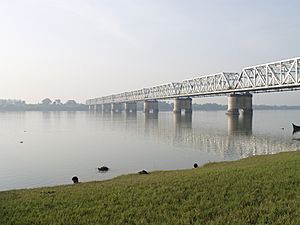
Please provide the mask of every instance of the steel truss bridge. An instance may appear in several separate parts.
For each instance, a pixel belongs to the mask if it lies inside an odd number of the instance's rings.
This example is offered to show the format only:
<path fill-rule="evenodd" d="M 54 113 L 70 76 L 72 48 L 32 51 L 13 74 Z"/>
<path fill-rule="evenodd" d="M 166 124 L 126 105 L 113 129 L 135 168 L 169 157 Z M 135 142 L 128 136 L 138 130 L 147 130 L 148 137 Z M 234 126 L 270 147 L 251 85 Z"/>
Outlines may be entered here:
<path fill-rule="evenodd" d="M 202 76 L 177 82 L 173 82 L 156 86 L 126 92 L 92 99 L 86 101 L 87 105 L 92 105 L 112 103 L 121 103 L 142 101 L 186 97 L 204 97 L 218 95 L 225 95 L 231 93 L 241 93 L 250 92 L 254 93 L 261 92 L 283 91 L 290 90 L 296 90 L 300 89 L 300 57 L 299 57 L 247 67 L 243 69 L 241 73 L 229 73 L 223 72 L 215 74 Z"/>

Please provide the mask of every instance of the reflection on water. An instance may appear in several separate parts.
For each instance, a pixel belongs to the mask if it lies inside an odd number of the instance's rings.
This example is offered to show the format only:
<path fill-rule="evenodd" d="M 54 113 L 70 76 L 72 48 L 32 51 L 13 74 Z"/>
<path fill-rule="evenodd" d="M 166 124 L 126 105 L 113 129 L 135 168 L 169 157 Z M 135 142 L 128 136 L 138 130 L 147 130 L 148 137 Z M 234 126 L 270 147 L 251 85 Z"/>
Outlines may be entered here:
<path fill-rule="evenodd" d="M 228 121 L 228 134 L 231 135 L 238 134 L 251 135 L 252 133 L 252 123 L 253 115 L 251 114 L 242 114 L 240 115 L 227 115 Z"/>
<path fill-rule="evenodd" d="M 68 183 L 73 175 L 77 175 L 83 181 L 106 179 L 122 174 L 130 173 L 142 170 L 162 170 L 191 168 L 195 161 L 200 165 L 210 161 L 233 160 L 260 154 L 273 154 L 281 151 L 294 150 L 300 148 L 300 141 L 295 140 L 298 134 L 292 135 L 291 122 L 298 122 L 299 111 L 258 111 L 251 115 L 229 116 L 222 112 L 193 112 L 193 114 L 174 114 L 170 112 L 163 112 L 146 115 L 140 112 L 127 114 L 123 113 L 81 112 L 52 112 L 0 113 L 0 135 L 2 139 L 0 143 L 2 154 L 0 161 L 0 190 L 16 188 L 42 186 Z M 97 166 L 107 165 L 112 168 L 107 174 L 97 174 Z M 20 144 L 21 139 L 24 143 Z"/>
<path fill-rule="evenodd" d="M 215 130 L 207 129 L 208 127 L 198 128 L 200 127 L 193 128 L 192 118 L 192 114 L 169 114 L 172 116 L 173 124 L 172 126 L 160 126 L 160 122 L 156 117 L 154 118 L 145 117 L 145 127 L 143 135 L 153 137 L 161 142 L 171 144 L 174 146 L 187 147 L 204 152 L 217 154 L 225 160 L 232 160 L 260 154 L 272 154 L 283 151 L 292 150 L 297 150 L 300 145 L 298 142 L 292 141 L 296 139 L 292 137 L 285 132 L 283 136 L 273 135 L 268 134 L 262 135 L 253 134 L 252 128 L 253 126 L 253 115 L 224 115 L 225 119 L 227 116 L 227 133 L 223 129 L 222 125 L 214 124 Z M 193 124 L 197 124 L 196 120 Z"/>
<path fill-rule="evenodd" d="M 210 126 L 204 125 L 203 127 L 197 117 L 193 123 L 193 114 L 181 114 L 165 113 L 163 118 L 159 119 L 158 114 L 134 115 L 125 115 L 127 123 L 126 130 L 137 129 L 144 121 L 144 132 L 137 132 L 139 136 L 151 137 L 163 143 L 173 144 L 173 146 L 189 148 L 203 152 L 212 153 L 219 155 L 225 160 L 233 160 L 259 154 L 271 154 L 283 151 L 291 150 L 295 150 L 299 148 L 300 144 L 294 140 L 298 138 L 293 138 L 286 132 L 281 133 L 285 135 L 272 135 L 272 124 L 267 124 L 270 128 L 269 132 L 265 135 L 253 133 L 253 114 L 227 115 L 220 114 L 224 120 L 227 119 L 227 126 L 215 122 Z M 117 116 L 111 115 L 112 120 L 116 122 L 116 118 L 119 120 L 123 120 L 122 113 Z M 138 126 L 129 126 L 135 121 Z M 172 123 L 167 121 L 172 118 Z M 193 128 L 193 125 L 200 125 Z M 208 120 L 214 120 L 209 117 Z M 118 126 L 122 125 L 118 123 Z M 279 126 L 276 128 L 279 130 Z"/>
<path fill-rule="evenodd" d="M 175 125 L 175 129 L 190 128 L 191 130 L 192 126 L 192 114 L 190 113 L 186 114 L 182 114 L 177 113 L 173 114 L 173 116 Z"/>
<path fill-rule="evenodd" d="M 127 113 L 125 114 L 126 120 L 137 120 L 137 112 L 129 112 L 131 113 Z"/>
<path fill-rule="evenodd" d="M 155 119 L 153 120 L 158 119 L 158 115 L 160 115 L 156 112 L 152 112 L 154 113 L 149 113 L 145 114 L 145 119 L 148 120 Z"/>

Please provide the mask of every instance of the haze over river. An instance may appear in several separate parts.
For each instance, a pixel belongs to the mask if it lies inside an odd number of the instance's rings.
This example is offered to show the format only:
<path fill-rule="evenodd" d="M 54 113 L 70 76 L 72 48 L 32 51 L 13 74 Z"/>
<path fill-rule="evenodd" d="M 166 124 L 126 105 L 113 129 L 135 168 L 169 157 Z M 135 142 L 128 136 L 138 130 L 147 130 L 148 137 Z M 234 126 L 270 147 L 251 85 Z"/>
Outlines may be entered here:
<path fill-rule="evenodd" d="M 143 169 L 148 171 L 159 170 L 191 169 L 196 161 L 200 165 L 214 161 L 235 160 L 254 155 L 279 153 L 277 152 L 295 150 L 300 147 L 299 134 L 292 134 L 292 123 L 300 124 L 300 111 L 254 111 L 253 116 L 227 116 L 224 111 L 193 112 L 192 117 L 174 115 L 172 112 L 160 112 L 157 118 L 146 118 L 142 112 L 138 112 L 137 115 L 128 116 L 124 114 L 104 114 L 93 112 L 0 112 L 0 191 L 5 190 L 64 184 L 72 184 L 71 178 L 76 175 L 81 182 L 108 179 L 122 174 L 135 173 Z M 111 169 L 106 173 L 99 173 L 96 168 L 105 165 Z"/>

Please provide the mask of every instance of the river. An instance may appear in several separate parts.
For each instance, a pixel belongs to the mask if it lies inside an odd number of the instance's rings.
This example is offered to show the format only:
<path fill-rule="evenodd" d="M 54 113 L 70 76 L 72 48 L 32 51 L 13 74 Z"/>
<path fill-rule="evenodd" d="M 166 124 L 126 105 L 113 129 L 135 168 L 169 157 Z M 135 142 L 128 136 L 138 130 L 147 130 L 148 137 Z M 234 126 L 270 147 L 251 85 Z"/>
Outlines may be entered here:
<path fill-rule="evenodd" d="M 283 151 L 292 151 L 300 148 L 299 134 L 292 134 L 292 122 L 300 124 L 300 111 L 295 110 L 279 111 L 254 111 L 253 116 L 227 116 L 224 111 L 194 111 L 192 116 L 176 115 L 171 112 L 160 112 L 157 118 L 146 117 L 142 112 L 129 116 L 122 114 L 104 114 L 93 112 L 0 112 L 0 191 L 5 190 L 67 184 L 72 183 L 71 178 L 76 175 L 81 182 L 108 179 L 120 175 L 137 172 L 144 169 L 148 171 L 185 169 L 192 168 L 194 163 L 201 165 L 210 162 L 229 161 L 256 155 L 277 153 Z M 97 168 L 104 165 L 111 169 L 106 173 L 99 173 Z"/>

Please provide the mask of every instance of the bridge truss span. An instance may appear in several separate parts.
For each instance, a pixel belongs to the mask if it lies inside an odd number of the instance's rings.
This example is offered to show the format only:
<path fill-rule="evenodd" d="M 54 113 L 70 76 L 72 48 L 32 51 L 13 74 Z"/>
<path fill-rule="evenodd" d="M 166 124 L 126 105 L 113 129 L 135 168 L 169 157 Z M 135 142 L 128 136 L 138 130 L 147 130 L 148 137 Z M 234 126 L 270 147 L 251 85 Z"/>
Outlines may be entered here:
<path fill-rule="evenodd" d="M 251 91 L 253 92 L 258 91 L 291 88 L 296 87 L 294 88 L 299 88 L 300 84 L 299 67 L 300 69 L 300 57 L 296 58 L 258 65 L 244 68 L 238 79 L 234 88 L 236 91 L 241 90 Z"/>
<path fill-rule="evenodd" d="M 141 101 L 187 97 L 204 97 L 216 95 L 225 95 L 230 93 L 263 92 L 299 89 L 300 89 L 300 57 L 295 58 L 258 65 L 244 68 L 241 73 L 229 73 L 223 72 L 215 74 L 202 76 L 177 82 L 173 82 L 156 86 L 121 93 L 93 99 L 87 100 L 86 104 L 90 105 L 133 102 Z"/>

